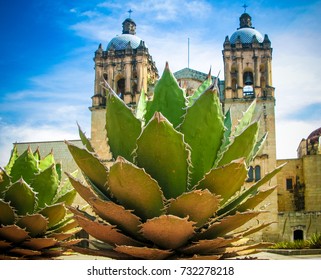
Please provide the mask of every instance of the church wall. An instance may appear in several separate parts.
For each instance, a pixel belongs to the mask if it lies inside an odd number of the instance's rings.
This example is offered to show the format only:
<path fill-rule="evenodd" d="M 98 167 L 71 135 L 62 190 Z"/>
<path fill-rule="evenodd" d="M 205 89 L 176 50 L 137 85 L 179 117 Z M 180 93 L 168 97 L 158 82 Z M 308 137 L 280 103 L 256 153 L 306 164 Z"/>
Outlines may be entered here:
<path fill-rule="evenodd" d="M 321 154 L 318 155 L 304 156 L 303 159 L 304 185 L 305 183 L 305 211 L 321 211 Z"/>
<path fill-rule="evenodd" d="M 295 211 L 297 212 L 280 212 L 278 215 L 278 227 L 280 235 L 278 241 L 294 241 L 294 230 L 302 230 L 303 234 L 303 239 L 305 240 L 310 238 L 313 234 L 317 233 L 321 233 L 321 211 L 312 212 L 302 211 L 301 212 Z"/>
<path fill-rule="evenodd" d="M 112 158 L 107 141 L 105 125 L 106 125 L 106 109 L 104 108 L 100 108 L 98 109 L 92 108 L 91 121 L 91 141 L 92 145 L 96 152 L 102 160 L 108 161 Z"/>

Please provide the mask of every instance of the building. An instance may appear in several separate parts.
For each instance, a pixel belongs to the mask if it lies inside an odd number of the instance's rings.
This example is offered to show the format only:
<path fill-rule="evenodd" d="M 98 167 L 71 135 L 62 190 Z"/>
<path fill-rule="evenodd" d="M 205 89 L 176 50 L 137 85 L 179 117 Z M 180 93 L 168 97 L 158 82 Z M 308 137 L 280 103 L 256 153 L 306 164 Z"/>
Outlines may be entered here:
<path fill-rule="evenodd" d="M 297 159 L 283 160 L 276 160 L 275 107 L 275 89 L 272 82 L 272 51 L 271 42 L 267 34 L 263 35 L 252 26 L 252 17 L 247 13 L 243 13 L 240 17 L 239 27 L 231 35 L 226 37 L 223 43 L 224 80 L 218 80 L 220 96 L 224 111 L 230 110 L 234 126 L 255 98 L 257 102 L 255 117 L 260 123 L 259 137 L 267 137 L 264 147 L 249 168 L 248 183 L 258 181 L 266 173 L 285 162 L 289 162 L 276 177 L 268 183 L 279 187 L 259 207 L 268 204 L 269 213 L 262 215 L 261 220 L 266 221 L 278 221 L 256 235 L 256 239 L 271 241 L 306 239 L 316 232 L 321 232 L 321 153 L 320 142 L 321 128 L 316 130 L 299 144 Z M 112 158 L 108 148 L 105 130 L 105 118 L 106 102 L 101 84 L 105 80 L 122 99 L 130 106 L 135 106 L 142 89 L 149 94 L 158 78 L 158 72 L 146 45 L 136 34 L 136 23 L 128 17 L 123 23 L 122 34 L 111 39 L 105 51 L 100 44 L 94 55 L 95 73 L 94 93 L 92 97 L 91 114 L 91 141 L 98 154 L 108 161 Z M 174 73 L 180 85 L 190 94 L 207 78 L 208 75 L 189 68 L 185 68 Z M 56 160 L 70 161 L 56 151 L 55 156 Z M 50 143 L 31 143 L 35 146 L 48 146 Z M 18 150 L 22 151 L 27 143 L 18 144 Z M 54 142 L 55 146 L 66 144 Z"/>

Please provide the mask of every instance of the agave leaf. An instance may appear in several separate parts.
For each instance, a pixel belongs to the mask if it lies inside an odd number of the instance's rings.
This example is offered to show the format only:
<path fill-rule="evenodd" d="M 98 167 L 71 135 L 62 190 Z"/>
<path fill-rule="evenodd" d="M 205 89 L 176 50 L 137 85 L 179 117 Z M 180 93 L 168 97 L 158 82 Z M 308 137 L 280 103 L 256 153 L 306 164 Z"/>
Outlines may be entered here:
<path fill-rule="evenodd" d="M 219 260 L 221 257 L 221 255 L 216 255 L 210 254 L 212 255 L 194 255 L 193 257 L 189 258 L 177 258 L 180 260 L 207 260 Z"/>
<path fill-rule="evenodd" d="M 255 211 L 247 211 L 249 212 L 238 213 L 234 214 L 236 215 L 228 216 L 217 222 L 216 222 L 203 232 L 198 235 L 199 240 L 200 239 L 212 239 L 216 238 L 220 236 L 223 236 L 228 233 L 243 225 L 250 220 L 258 215 L 263 212 Z"/>
<path fill-rule="evenodd" d="M 140 217 L 145 220 L 156 216 L 160 216 L 164 207 L 163 200 L 163 194 L 157 182 L 153 179 L 142 169 L 135 166 L 124 159 L 119 157 L 114 165 L 110 169 L 108 181 L 109 188 L 113 196 L 126 208 L 132 210 Z"/>
<path fill-rule="evenodd" d="M 91 144 L 91 143 L 87 138 L 85 134 L 82 130 L 78 123 L 77 124 L 78 128 L 78 132 L 83 145 L 86 147 L 89 152 L 93 152 L 93 153 L 95 152 Z"/>
<path fill-rule="evenodd" d="M 57 240 L 53 238 L 30 238 L 22 243 L 22 245 L 33 250 L 43 250 L 41 249 L 52 247 L 58 244 Z"/>
<path fill-rule="evenodd" d="M 103 194 L 107 195 L 108 193 L 106 184 L 107 180 L 108 172 L 106 168 L 94 154 L 90 152 L 85 149 L 80 148 L 66 141 L 68 148 L 72 155 L 76 163 L 85 175 Z"/>
<path fill-rule="evenodd" d="M 38 162 L 34 156 L 32 152 L 30 147 L 28 147 L 28 149 L 17 158 L 12 166 L 11 170 L 10 175 L 12 178 L 12 182 L 16 182 L 18 180 L 22 177 L 26 183 L 30 184 L 35 175 L 35 174 L 39 172 L 38 166 Z"/>
<path fill-rule="evenodd" d="M 116 246 L 115 251 L 129 255 L 135 258 L 143 259 L 148 260 L 160 260 L 165 259 L 172 255 L 173 253 L 172 251 L 168 250 L 163 250 L 156 248 L 143 247 L 125 246 Z"/>
<path fill-rule="evenodd" d="M 196 189 L 207 189 L 214 194 L 220 195 L 222 198 L 222 203 L 226 202 L 230 198 L 238 191 L 239 191 L 247 177 L 247 170 L 246 165 L 244 159 L 238 159 L 226 165 L 213 169 L 205 175 L 205 177 L 200 181 L 196 187 Z"/>
<path fill-rule="evenodd" d="M 145 238 L 151 241 L 156 244 L 162 248 L 169 249 L 175 249 L 180 247 L 186 243 L 194 234 L 194 222 L 188 221 L 187 218 L 181 218 L 171 215 L 162 215 L 162 216 L 151 219 L 142 225 L 142 233 Z"/>
<path fill-rule="evenodd" d="M 48 219 L 48 228 L 50 231 L 50 227 L 51 228 L 62 220 L 63 220 L 66 214 L 66 209 L 62 203 L 58 203 L 60 204 L 55 204 L 47 206 L 40 211 L 38 213 L 44 216 Z"/>
<path fill-rule="evenodd" d="M 144 118 L 146 113 L 147 107 L 147 101 L 145 92 L 143 86 L 142 88 L 136 110 L 136 118 L 139 119 L 142 123 L 144 125 L 145 120 Z"/>
<path fill-rule="evenodd" d="M 0 251 L 2 250 L 6 250 L 11 247 L 11 242 L 6 241 L 4 240 L 0 240 Z M 1 258 L 2 260 L 4 256 L 2 254 Z"/>
<path fill-rule="evenodd" d="M 248 163 L 256 142 L 258 133 L 259 126 L 258 122 L 254 122 L 249 126 L 242 132 L 237 136 L 235 137 L 233 142 L 227 147 L 227 149 L 220 160 L 219 161 L 218 166 L 222 166 L 223 165 L 229 163 L 234 160 L 240 158 L 245 158 L 246 162 L 247 163 Z"/>
<path fill-rule="evenodd" d="M 0 227 L 0 238 L 15 243 L 19 243 L 28 238 L 29 236 L 27 231 L 21 228 L 16 225 L 6 225 L 8 226 L 4 226 Z"/>
<path fill-rule="evenodd" d="M 15 220 L 15 213 L 10 204 L 6 202 L 1 199 L 0 200 L 0 225 L 6 225 L 13 224 Z"/>
<path fill-rule="evenodd" d="M 51 204 L 56 193 L 59 185 L 58 175 L 54 164 L 53 164 L 35 176 L 30 186 L 37 194 L 38 202 L 37 209 L 39 209 Z"/>
<path fill-rule="evenodd" d="M 54 154 L 53 156 L 53 151 L 51 151 L 46 157 L 40 160 L 39 164 L 39 168 L 40 170 L 44 170 L 52 166 L 53 165 L 55 165 Z"/>
<path fill-rule="evenodd" d="M 236 136 L 240 134 L 247 126 L 249 126 L 252 121 L 256 106 L 256 99 L 254 99 L 254 100 L 250 105 L 246 111 L 244 112 L 242 117 L 239 121 L 235 129 L 234 135 Z"/>
<path fill-rule="evenodd" d="M 110 201 L 104 201 L 98 198 L 91 198 L 89 200 L 92 206 L 94 211 L 98 216 L 106 221 L 112 225 L 117 225 L 117 227 L 123 231 L 128 233 L 137 238 L 141 238 L 141 235 L 139 233 L 139 227 L 141 224 L 140 218 L 132 213 L 131 211 L 125 209 L 125 208 Z"/>
<path fill-rule="evenodd" d="M 39 161 L 41 160 L 41 154 L 40 156 L 39 145 L 36 150 L 35 150 L 33 154 L 36 160 Z"/>
<path fill-rule="evenodd" d="M 216 158 L 217 153 L 222 143 L 224 132 L 224 126 L 222 109 L 220 103 L 217 93 L 218 92 L 214 90 L 209 89 L 199 97 L 192 106 L 187 109 L 184 119 L 179 128 L 184 135 L 184 139 L 191 148 L 191 161 L 192 165 L 191 172 L 191 186 L 193 186 L 212 168 Z"/>
<path fill-rule="evenodd" d="M 219 197 L 214 195 L 207 190 L 196 190 L 191 192 L 182 194 L 182 195 L 171 201 L 167 209 L 167 213 L 183 218 L 188 217 L 192 221 L 196 222 L 196 226 L 199 227 L 205 224 L 208 220 L 216 211 L 218 207 L 220 201 Z"/>
<path fill-rule="evenodd" d="M 11 155 L 8 163 L 4 169 L 5 169 L 6 173 L 10 174 L 11 172 L 12 166 L 13 166 L 15 162 L 18 157 L 17 146 L 15 143 L 14 146 L 11 152 Z"/>
<path fill-rule="evenodd" d="M 218 211 L 218 216 L 226 214 L 230 212 L 234 209 L 240 204 L 247 198 L 250 196 L 255 194 L 259 188 L 260 187 L 269 181 L 283 168 L 286 163 L 284 163 L 272 171 L 268 173 L 260 180 L 243 192 L 238 196 L 233 199 L 220 209 Z"/>
<path fill-rule="evenodd" d="M 242 236 L 244 237 L 252 234 L 263 229 L 263 228 L 267 227 L 273 223 L 274 222 L 270 222 L 268 223 L 264 223 L 260 224 L 257 226 L 253 226 L 245 231 L 243 233 L 242 231 Z"/>
<path fill-rule="evenodd" d="M 266 132 L 262 137 L 256 144 L 252 152 L 252 154 L 249 161 L 251 162 L 258 154 L 263 146 L 267 138 L 268 133 Z"/>
<path fill-rule="evenodd" d="M 183 135 L 175 130 L 165 117 L 156 112 L 154 117 L 146 126 L 137 141 L 136 160 L 138 166 L 145 169 L 148 174 L 157 181 L 163 192 L 166 198 L 174 198 L 185 192 L 188 180 L 188 165 L 189 152 L 186 145 L 183 140 Z"/>
<path fill-rule="evenodd" d="M 276 186 L 263 191 L 259 191 L 257 194 L 253 195 L 246 200 L 246 201 L 239 205 L 236 209 L 236 211 L 241 212 L 248 210 L 253 209 L 259 204 L 265 200 L 276 188 L 276 187 Z"/>
<path fill-rule="evenodd" d="M 46 232 L 48 223 L 47 219 L 43 216 L 39 214 L 35 214 L 31 215 L 27 215 L 22 217 L 18 220 L 16 224 L 20 227 L 25 229 L 29 234 L 31 237 L 35 237 L 40 235 Z"/>
<path fill-rule="evenodd" d="M 57 191 L 55 198 L 53 199 L 53 203 L 56 203 L 63 202 L 67 205 L 71 205 L 73 202 L 77 193 L 77 192 L 72 185 L 69 179 L 67 177 L 62 184 L 60 186 Z M 70 174 L 69 175 L 74 177 L 77 176 L 78 172 L 78 170 L 77 170 Z"/>
<path fill-rule="evenodd" d="M 0 167 L 0 198 L 2 198 L 4 194 L 4 193 L 7 188 L 11 183 L 10 178 L 6 171 Z"/>
<path fill-rule="evenodd" d="M 10 205 L 15 208 L 15 209 L 19 215 L 24 215 L 28 213 L 33 213 L 36 203 L 36 195 L 34 192 L 26 182 L 22 179 L 20 179 L 20 180 L 16 182 L 9 186 L 9 188 L 5 191 L 4 196 L 4 200 L 10 202 Z"/>
<path fill-rule="evenodd" d="M 134 116 L 131 110 L 115 93 L 111 91 L 107 94 L 106 105 L 106 128 L 109 146 L 113 156 L 115 159 L 119 156 L 123 157 L 132 162 L 133 158 L 132 153 L 136 145 L 136 141 L 141 132 L 141 124 L 139 120 Z"/>
<path fill-rule="evenodd" d="M 92 198 L 96 198 L 97 196 L 90 187 L 89 187 L 85 185 L 79 180 L 69 173 L 66 172 L 65 174 L 66 174 L 69 180 L 69 181 L 73 187 L 82 198 L 88 203 L 90 203 L 90 199 Z"/>
<path fill-rule="evenodd" d="M 193 94 L 193 95 L 188 98 L 188 105 L 189 107 L 193 105 L 195 102 L 208 88 L 212 84 L 211 71 L 209 71 L 209 73 L 207 77 L 202 83 L 196 90 Z"/>
<path fill-rule="evenodd" d="M 195 243 L 196 244 L 189 245 L 178 250 L 181 252 L 185 254 L 207 254 L 218 248 L 224 247 L 240 239 L 237 237 L 224 238 L 222 237 L 216 237 L 218 238 L 207 240 L 201 240 Z"/>
<path fill-rule="evenodd" d="M 179 87 L 177 81 L 168 66 L 167 62 L 162 76 L 158 82 L 155 87 L 153 99 L 145 115 L 146 123 L 150 121 L 154 117 L 155 112 L 159 112 L 167 118 L 169 122 L 173 124 L 174 127 L 176 127 L 181 123 L 185 110 L 186 102 L 185 93 L 183 89 Z"/>
<path fill-rule="evenodd" d="M 12 249 L 9 252 L 14 255 L 22 256 L 27 257 L 32 257 L 39 256 L 43 253 L 40 251 L 29 249 L 16 247 Z"/>
<path fill-rule="evenodd" d="M 121 233 L 113 226 L 109 224 L 96 221 L 91 221 L 93 220 L 88 219 L 79 212 L 79 214 L 74 217 L 82 228 L 90 235 L 95 238 L 103 242 L 107 243 L 111 245 L 120 244 L 134 246 L 138 246 L 142 244 L 139 242 Z"/>

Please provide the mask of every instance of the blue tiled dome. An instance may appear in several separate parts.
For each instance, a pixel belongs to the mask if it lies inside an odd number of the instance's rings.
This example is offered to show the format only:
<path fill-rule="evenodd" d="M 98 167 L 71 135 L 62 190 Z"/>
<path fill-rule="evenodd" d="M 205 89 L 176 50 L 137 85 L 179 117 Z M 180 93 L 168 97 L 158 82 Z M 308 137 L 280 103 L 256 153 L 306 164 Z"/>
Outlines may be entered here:
<path fill-rule="evenodd" d="M 261 33 L 256 30 L 253 28 L 245 27 L 247 28 L 241 28 L 232 34 L 230 41 L 231 44 L 235 44 L 238 37 L 240 37 L 241 43 L 251 43 L 254 35 L 255 35 L 259 43 L 262 43 L 264 39 L 264 38 Z"/>
<path fill-rule="evenodd" d="M 130 34 L 123 34 L 115 37 L 110 41 L 107 47 L 107 52 L 111 47 L 112 45 L 115 50 L 122 50 L 126 49 L 127 46 L 130 41 L 131 48 L 136 49 L 140 44 L 141 40 L 138 36 Z"/>

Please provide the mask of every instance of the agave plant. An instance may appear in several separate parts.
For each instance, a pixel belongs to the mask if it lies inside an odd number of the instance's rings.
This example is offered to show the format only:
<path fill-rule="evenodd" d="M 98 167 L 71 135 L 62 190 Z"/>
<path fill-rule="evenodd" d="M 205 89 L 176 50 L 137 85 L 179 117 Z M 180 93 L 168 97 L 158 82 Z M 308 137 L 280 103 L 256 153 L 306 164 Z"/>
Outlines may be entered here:
<path fill-rule="evenodd" d="M 107 168 L 96 154 L 89 141 L 80 129 L 80 135 L 85 147 L 79 148 L 67 142 L 70 152 L 84 175 L 86 182 L 81 181 L 68 174 L 70 181 L 79 194 L 86 200 L 93 210 L 94 216 L 76 209 L 72 210 L 80 226 L 95 239 L 91 242 L 98 249 L 89 249 L 81 251 L 89 254 L 102 255 L 118 259 L 220 259 L 236 255 L 247 254 L 267 243 L 245 245 L 243 241 L 247 236 L 260 230 L 271 223 L 266 223 L 243 227 L 247 222 L 263 212 L 254 208 L 275 190 L 275 186 L 260 191 L 261 186 L 268 182 L 283 166 L 278 167 L 253 185 L 244 188 L 249 164 L 259 151 L 264 142 L 266 135 L 258 139 L 259 122 L 253 119 L 255 101 L 246 111 L 235 129 L 232 129 L 230 113 L 223 114 L 216 87 L 212 85 L 197 96 L 186 98 L 184 90 L 180 87 L 167 65 L 155 89 L 152 101 L 146 101 L 143 91 L 135 113 L 109 88 L 107 95 L 106 128 L 109 146 L 115 161 L 111 167 Z"/>
<path fill-rule="evenodd" d="M 61 255 L 64 251 L 64 247 L 72 245 L 81 241 L 76 239 L 72 240 L 70 238 L 75 233 L 80 230 L 77 223 L 72 217 L 72 215 L 65 206 L 72 203 L 76 193 L 68 179 L 61 185 L 61 165 L 55 162 L 52 151 L 45 158 L 41 159 L 38 149 L 33 153 L 30 147 L 23 153 L 19 157 L 15 145 L 8 164 L 4 169 L 0 168 L 0 259 L 21 258 L 49 258 Z"/>

